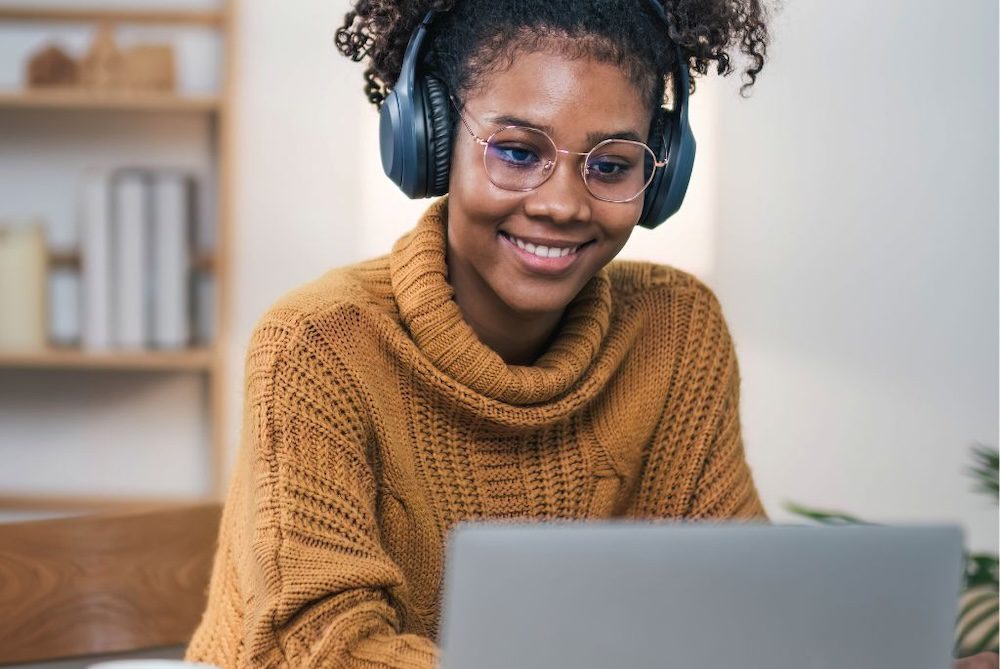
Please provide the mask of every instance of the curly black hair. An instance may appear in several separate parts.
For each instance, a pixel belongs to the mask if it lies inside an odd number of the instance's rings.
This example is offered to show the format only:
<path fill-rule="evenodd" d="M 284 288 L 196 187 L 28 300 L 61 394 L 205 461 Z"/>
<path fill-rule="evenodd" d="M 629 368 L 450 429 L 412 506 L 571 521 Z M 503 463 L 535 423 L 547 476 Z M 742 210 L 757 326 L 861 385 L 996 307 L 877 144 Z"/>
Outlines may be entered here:
<path fill-rule="evenodd" d="M 579 57 L 587 56 L 619 66 L 654 108 L 664 100 L 665 79 L 674 68 L 678 57 L 686 61 L 691 76 L 691 93 L 695 90 L 694 76 L 706 74 L 713 62 L 716 73 L 726 76 L 733 71 L 732 52 L 737 49 L 749 58 L 741 91 L 745 94 L 763 68 L 769 40 L 767 25 L 768 13 L 760 0 L 663 0 L 667 26 L 644 1 L 629 0 L 357 0 L 336 34 L 336 44 L 341 53 L 357 62 L 368 57 L 364 90 L 369 101 L 379 108 L 397 79 L 410 35 L 429 10 L 442 12 L 431 26 L 425 51 L 425 64 L 457 95 L 473 90 L 484 80 L 483 75 L 511 63 L 518 52 L 548 50 Z"/>

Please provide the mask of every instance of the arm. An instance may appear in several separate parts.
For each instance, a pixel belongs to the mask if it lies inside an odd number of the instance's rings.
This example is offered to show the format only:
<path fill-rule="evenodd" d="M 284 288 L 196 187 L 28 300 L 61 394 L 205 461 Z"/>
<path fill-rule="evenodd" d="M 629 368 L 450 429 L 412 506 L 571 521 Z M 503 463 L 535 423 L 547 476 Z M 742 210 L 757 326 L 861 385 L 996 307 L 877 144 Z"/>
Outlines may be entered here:
<path fill-rule="evenodd" d="M 766 520 L 766 515 L 758 495 L 745 454 L 742 440 L 739 416 L 739 392 L 740 380 L 736 355 L 726 333 L 728 356 L 727 354 L 717 418 L 711 425 L 710 432 L 706 440 L 708 444 L 707 453 L 697 480 L 687 516 L 693 519 L 717 519 Z"/>
<path fill-rule="evenodd" d="M 394 591 L 404 585 L 404 576 L 381 547 L 376 514 L 376 480 L 366 448 L 369 433 L 362 394 L 324 338 L 305 324 L 290 325 L 281 320 L 257 327 L 247 359 L 245 413 L 240 459 L 227 502 L 208 609 L 189 651 L 188 658 L 212 661 L 224 667 L 317 667 L 426 669 L 437 665 L 438 650 L 429 638 L 403 633 L 403 612 L 394 603 Z"/>
<path fill-rule="evenodd" d="M 687 339 L 679 341 L 678 369 L 669 384 L 671 388 L 643 470 L 636 508 L 638 516 L 659 518 L 767 520 L 744 453 L 739 418 L 740 376 L 734 348 L 717 299 L 703 287 L 690 300 L 691 320 L 687 327 Z"/>

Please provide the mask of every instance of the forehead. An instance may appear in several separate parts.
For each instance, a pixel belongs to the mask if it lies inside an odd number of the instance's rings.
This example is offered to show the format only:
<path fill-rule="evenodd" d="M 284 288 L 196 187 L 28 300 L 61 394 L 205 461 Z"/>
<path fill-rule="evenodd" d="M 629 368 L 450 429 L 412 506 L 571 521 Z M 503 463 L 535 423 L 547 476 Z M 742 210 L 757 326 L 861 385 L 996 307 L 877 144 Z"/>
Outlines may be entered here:
<path fill-rule="evenodd" d="M 464 96 L 465 107 L 479 117 L 517 116 L 536 126 L 552 128 L 556 141 L 573 142 L 597 131 L 610 133 L 632 131 L 645 138 L 652 114 L 641 92 L 617 66 L 590 58 L 573 58 L 548 52 L 532 52 L 516 55 L 509 66 L 489 73 L 474 90 Z"/>

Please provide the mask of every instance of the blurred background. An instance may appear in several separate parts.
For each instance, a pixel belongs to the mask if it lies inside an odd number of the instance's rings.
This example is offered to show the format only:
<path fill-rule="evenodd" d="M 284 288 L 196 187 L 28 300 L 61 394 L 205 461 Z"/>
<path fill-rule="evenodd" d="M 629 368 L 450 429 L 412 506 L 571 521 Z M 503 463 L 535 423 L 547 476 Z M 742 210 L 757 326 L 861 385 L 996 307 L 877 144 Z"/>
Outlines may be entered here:
<path fill-rule="evenodd" d="M 347 1 L 83 0 L 0 1 L 0 519 L 30 517 L 139 500 L 205 499 L 221 495 L 239 439 L 245 345 L 256 321 L 279 296 L 331 268 L 387 252 L 428 204 L 408 201 L 383 177 L 378 160 L 377 115 L 362 95 L 362 67 L 339 56 L 332 42 Z M 696 274 L 717 292 L 729 321 L 741 366 L 743 440 L 765 504 L 774 520 L 794 520 L 785 503 L 842 511 L 877 521 L 958 521 L 974 549 L 997 549 L 997 506 L 973 490 L 971 448 L 998 443 L 998 7 L 994 0 L 965 0 L 947 5 L 927 0 L 788 2 L 774 19 L 771 58 L 748 100 L 738 96 L 739 78 L 700 78 L 690 111 L 700 149 L 687 202 L 680 214 L 656 231 L 637 230 L 623 255 L 676 265 Z"/>

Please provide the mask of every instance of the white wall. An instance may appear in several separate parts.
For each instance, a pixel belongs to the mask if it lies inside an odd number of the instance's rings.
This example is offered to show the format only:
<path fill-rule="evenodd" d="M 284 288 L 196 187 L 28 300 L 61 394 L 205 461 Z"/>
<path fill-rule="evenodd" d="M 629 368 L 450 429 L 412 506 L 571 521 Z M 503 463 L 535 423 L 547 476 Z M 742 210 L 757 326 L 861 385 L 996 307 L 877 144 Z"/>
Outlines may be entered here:
<path fill-rule="evenodd" d="M 745 436 L 769 510 L 787 499 L 848 510 L 877 519 L 962 519 L 977 546 L 997 546 L 997 508 L 969 493 L 970 479 L 962 473 L 970 444 L 978 440 L 996 446 L 998 438 L 997 276 L 998 218 L 997 2 L 969 0 L 947 6 L 927 0 L 790 2 L 775 27 L 774 58 L 752 100 L 722 105 L 718 122 L 720 200 L 715 270 L 710 278 L 726 308 L 743 363 Z"/>

